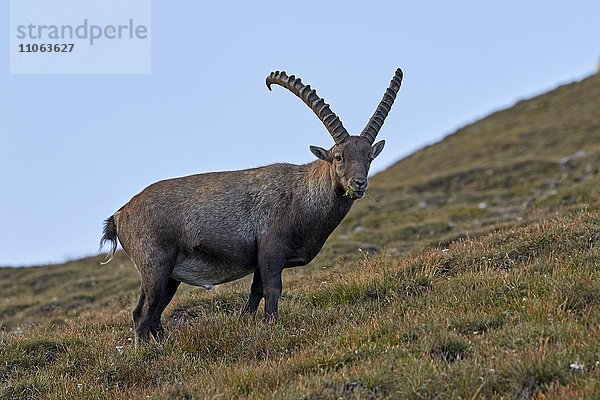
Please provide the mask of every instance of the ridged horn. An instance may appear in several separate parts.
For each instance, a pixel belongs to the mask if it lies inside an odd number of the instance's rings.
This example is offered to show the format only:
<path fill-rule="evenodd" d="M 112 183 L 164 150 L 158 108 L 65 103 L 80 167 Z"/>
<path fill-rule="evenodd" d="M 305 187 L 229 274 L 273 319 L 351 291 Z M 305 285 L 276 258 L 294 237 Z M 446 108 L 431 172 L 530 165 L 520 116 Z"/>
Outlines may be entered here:
<path fill-rule="evenodd" d="M 333 138 L 337 145 L 347 139 L 350 135 L 344 127 L 341 121 L 324 100 L 318 96 L 315 89 L 311 89 L 310 85 L 304 85 L 301 80 L 293 75 L 289 76 L 283 71 L 273 71 L 266 79 L 266 85 L 270 91 L 272 84 L 277 84 L 289 90 L 301 99 L 317 116 L 323 123 L 326 128 Z"/>
<path fill-rule="evenodd" d="M 376 110 L 366 126 L 360 135 L 368 140 L 372 144 L 383 125 L 384 122 L 393 104 L 402 82 L 403 74 L 402 70 L 398 68 L 395 73 L 395 75 L 392 79 L 389 86 L 386 90 L 384 95 Z"/>

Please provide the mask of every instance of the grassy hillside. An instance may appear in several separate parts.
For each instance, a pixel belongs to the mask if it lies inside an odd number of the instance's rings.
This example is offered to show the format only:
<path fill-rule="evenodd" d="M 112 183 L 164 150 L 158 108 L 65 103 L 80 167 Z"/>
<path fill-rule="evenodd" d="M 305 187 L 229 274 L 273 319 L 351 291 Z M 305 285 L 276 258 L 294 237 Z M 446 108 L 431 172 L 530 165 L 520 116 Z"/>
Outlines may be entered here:
<path fill-rule="evenodd" d="M 600 144 L 600 76 L 594 76 L 500 111 L 402 160 L 371 179 L 370 198 L 360 201 L 311 266 L 285 271 L 280 325 L 265 327 L 262 322 L 238 317 L 249 287 L 248 278 L 209 291 L 183 286 L 164 316 L 170 335 L 164 346 L 152 345 L 139 351 L 133 350 L 130 312 L 137 298 L 139 276 L 126 256 L 120 253 L 110 265 L 99 267 L 99 257 L 73 261 L 62 265 L 20 269 L 0 269 L 0 398 L 211 398 L 302 398 L 306 399 L 353 398 L 600 398 Z"/>
<path fill-rule="evenodd" d="M 385 171 L 370 179 L 370 192 L 375 201 L 363 200 L 357 204 L 339 231 L 333 246 L 341 250 L 333 254 L 339 256 L 358 246 L 379 248 L 384 246 L 394 255 L 401 255 L 408 251 L 429 246 L 441 246 L 457 238 L 482 234 L 519 221 L 542 218 L 544 214 L 560 211 L 600 207 L 600 75 L 595 75 L 580 82 L 564 86 L 541 96 L 517 103 L 514 107 L 493 114 L 398 162 Z M 360 234 L 351 234 L 359 225 Z"/>

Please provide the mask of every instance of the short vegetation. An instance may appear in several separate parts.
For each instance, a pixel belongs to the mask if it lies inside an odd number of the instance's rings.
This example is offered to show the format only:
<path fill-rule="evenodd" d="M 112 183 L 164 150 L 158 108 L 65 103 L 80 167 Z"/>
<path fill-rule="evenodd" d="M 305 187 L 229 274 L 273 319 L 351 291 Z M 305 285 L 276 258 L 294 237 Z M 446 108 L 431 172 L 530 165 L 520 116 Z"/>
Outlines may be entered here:
<path fill-rule="evenodd" d="M 130 313 L 137 300 L 139 275 L 125 254 L 119 253 L 110 265 L 99 266 L 100 256 L 59 265 L 20 269 L 0 268 L 0 398 L 158 398 L 409 399 L 563 399 L 600 397 L 600 116 L 600 76 L 593 76 L 494 114 L 401 161 L 371 179 L 370 196 L 360 201 L 328 242 L 319 257 L 307 267 L 286 270 L 279 325 L 271 326 L 240 316 L 250 282 L 248 278 L 207 291 L 187 286 L 181 288 L 163 317 L 169 336 L 162 346 L 154 344 L 135 351 Z"/>

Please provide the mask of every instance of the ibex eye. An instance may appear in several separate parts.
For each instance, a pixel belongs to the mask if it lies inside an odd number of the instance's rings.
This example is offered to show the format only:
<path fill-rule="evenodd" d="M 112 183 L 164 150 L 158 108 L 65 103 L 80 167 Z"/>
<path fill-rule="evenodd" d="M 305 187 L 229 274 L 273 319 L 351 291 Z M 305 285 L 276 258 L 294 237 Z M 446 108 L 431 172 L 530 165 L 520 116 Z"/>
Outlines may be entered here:
<path fill-rule="evenodd" d="M 338 162 L 342 160 L 342 157 L 339 155 L 335 155 L 334 157 L 337 162 L 338 160 Z"/>

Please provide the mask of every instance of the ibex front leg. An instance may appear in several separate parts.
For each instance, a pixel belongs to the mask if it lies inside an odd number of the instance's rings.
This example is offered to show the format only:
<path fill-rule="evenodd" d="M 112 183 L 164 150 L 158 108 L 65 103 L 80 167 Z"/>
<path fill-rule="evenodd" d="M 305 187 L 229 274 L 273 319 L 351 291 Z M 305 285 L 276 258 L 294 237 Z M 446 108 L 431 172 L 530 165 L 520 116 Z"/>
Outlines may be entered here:
<path fill-rule="evenodd" d="M 259 269 L 261 278 L 263 285 L 263 292 L 265 300 L 265 314 L 264 318 L 267 323 L 276 323 L 278 318 L 278 303 L 282 290 L 282 272 L 284 265 L 284 260 L 280 252 L 273 254 L 267 253 L 259 256 Z"/>
<path fill-rule="evenodd" d="M 250 293 L 247 301 L 242 312 L 245 316 L 246 315 L 254 316 L 263 297 L 263 283 L 261 278 L 259 269 L 257 267 L 254 273 L 252 284 L 250 289 Z"/>

